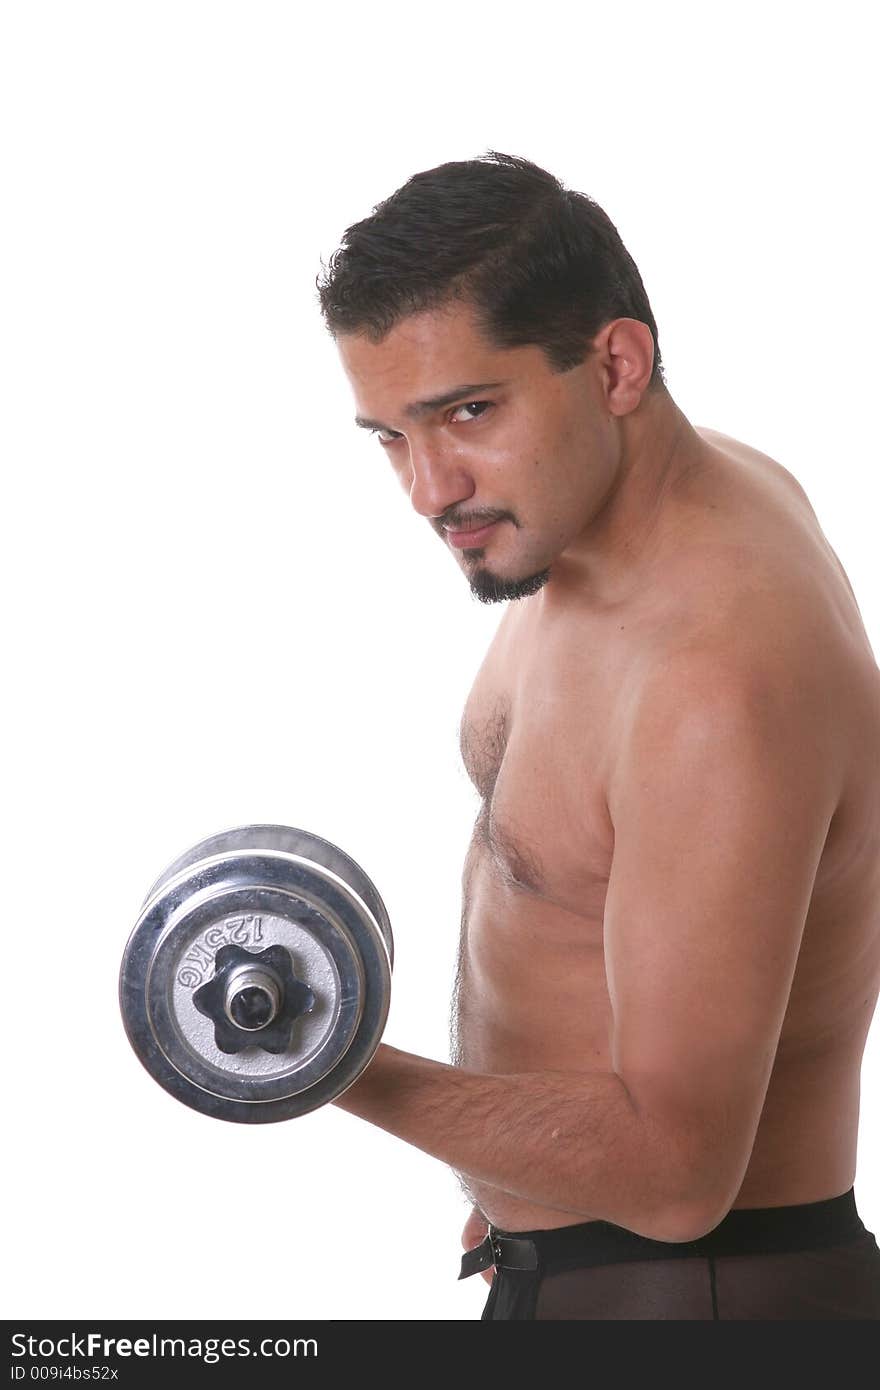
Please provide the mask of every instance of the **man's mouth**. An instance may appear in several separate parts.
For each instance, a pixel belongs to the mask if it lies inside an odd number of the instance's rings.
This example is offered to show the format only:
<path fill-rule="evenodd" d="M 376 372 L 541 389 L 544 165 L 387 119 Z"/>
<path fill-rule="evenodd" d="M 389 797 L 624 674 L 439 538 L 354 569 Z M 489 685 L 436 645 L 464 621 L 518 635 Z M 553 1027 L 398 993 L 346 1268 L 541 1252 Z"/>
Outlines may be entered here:
<path fill-rule="evenodd" d="M 482 545 L 499 522 L 495 521 L 487 524 L 478 524 L 470 528 L 458 529 L 444 528 L 447 539 L 452 546 L 459 549 L 471 548 Z"/>

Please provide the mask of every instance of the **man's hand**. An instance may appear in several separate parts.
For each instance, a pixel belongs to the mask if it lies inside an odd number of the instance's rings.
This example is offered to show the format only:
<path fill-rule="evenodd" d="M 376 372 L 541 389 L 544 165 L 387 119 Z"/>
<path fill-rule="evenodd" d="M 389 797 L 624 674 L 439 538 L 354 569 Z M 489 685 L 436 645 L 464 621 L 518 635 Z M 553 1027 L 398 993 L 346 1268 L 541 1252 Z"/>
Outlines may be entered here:
<path fill-rule="evenodd" d="M 462 1245 L 465 1250 L 472 1249 L 482 1241 L 488 1232 L 488 1224 L 485 1218 L 477 1208 L 473 1206 L 462 1233 Z M 479 1272 L 487 1282 L 491 1283 L 494 1275 L 494 1268 L 484 1270 Z"/>

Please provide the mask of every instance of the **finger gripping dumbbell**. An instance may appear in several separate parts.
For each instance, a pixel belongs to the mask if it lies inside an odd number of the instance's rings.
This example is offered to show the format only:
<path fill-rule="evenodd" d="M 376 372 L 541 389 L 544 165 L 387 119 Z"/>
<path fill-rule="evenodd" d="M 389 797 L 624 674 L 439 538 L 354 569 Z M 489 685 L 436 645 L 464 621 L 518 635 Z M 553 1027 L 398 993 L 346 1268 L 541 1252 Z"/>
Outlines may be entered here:
<path fill-rule="evenodd" d="M 336 1098 L 356 1080 L 377 1050 L 389 1009 L 394 947 L 388 914 L 374 885 L 357 863 L 334 844 L 302 830 L 278 825 L 249 825 L 204 839 L 169 865 L 148 892 L 124 953 L 120 975 L 120 1003 L 127 1036 L 144 1066 L 171 1095 L 205 1114 L 235 1122 L 266 1123 L 302 1115 Z"/>

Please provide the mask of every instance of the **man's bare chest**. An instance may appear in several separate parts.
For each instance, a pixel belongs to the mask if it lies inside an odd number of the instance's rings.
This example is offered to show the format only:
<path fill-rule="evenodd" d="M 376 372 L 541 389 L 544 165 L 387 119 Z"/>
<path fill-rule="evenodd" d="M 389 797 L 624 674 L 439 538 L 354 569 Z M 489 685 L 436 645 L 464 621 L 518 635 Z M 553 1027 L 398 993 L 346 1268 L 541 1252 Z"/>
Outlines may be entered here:
<path fill-rule="evenodd" d="M 576 661 L 546 650 L 521 657 L 514 663 L 489 662 L 478 675 L 465 707 L 461 724 L 461 751 L 464 764 L 482 800 L 474 831 L 474 843 L 500 884 L 517 894 L 534 897 L 596 922 L 602 919 L 613 850 L 613 831 L 606 804 L 607 773 L 613 758 L 619 720 L 614 697 L 614 676 L 607 656 L 593 671 L 588 660 Z"/>

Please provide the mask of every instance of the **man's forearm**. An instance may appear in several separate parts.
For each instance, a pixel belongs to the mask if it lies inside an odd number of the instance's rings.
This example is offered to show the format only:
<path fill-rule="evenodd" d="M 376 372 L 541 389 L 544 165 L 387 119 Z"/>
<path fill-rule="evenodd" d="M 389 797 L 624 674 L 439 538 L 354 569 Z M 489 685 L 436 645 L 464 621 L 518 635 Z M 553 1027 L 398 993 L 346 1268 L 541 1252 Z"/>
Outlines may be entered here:
<path fill-rule="evenodd" d="M 618 1224 L 650 1237 L 672 1241 L 687 1239 L 691 1219 L 685 1194 L 678 1187 L 686 1180 L 672 1142 L 640 1115 L 620 1077 L 600 1070 L 582 1073 L 546 1072 L 487 1075 L 416 1056 L 382 1044 L 362 1075 L 334 1104 L 390 1132 L 475 1179 L 501 1189 L 525 1201 Z"/>

